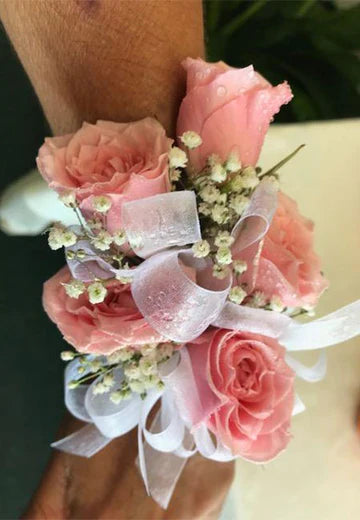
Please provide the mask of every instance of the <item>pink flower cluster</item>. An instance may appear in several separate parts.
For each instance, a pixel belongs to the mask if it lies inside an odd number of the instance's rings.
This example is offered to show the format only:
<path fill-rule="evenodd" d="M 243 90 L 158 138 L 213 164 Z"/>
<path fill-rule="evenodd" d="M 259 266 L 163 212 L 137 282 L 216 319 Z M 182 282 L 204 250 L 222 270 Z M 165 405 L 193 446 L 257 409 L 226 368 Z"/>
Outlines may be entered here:
<path fill-rule="evenodd" d="M 290 438 L 289 429 L 294 397 L 294 374 L 285 362 L 284 349 L 275 340 L 243 331 L 211 329 L 191 345 L 190 349 L 200 348 L 206 359 L 206 383 L 222 404 L 207 419 L 208 426 L 234 454 L 256 462 L 268 461 L 284 449 Z M 38 168 L 51 187 L 60 193 L 72 190 L 84 215 L 89 218 L 93 210 L 92 197 L 105 194 L 113 202 L 107 219 L 109 233 L 121 228 L 121 207 L 124 202 L 170 191 L 168 154 L 172 141 L 157 121 L 148 118 L 134 123 L 115 123 L 99 121 L 95 124 L 86 124 L 74 134 L 47 139 L 39 151 Z M 202 145 L 188 152 L 193 169 L 202 169 L 209 155 L 216 154 L 225 161 L 230 153 L 236 153 L 243 166 L 256 165 L 268 126 L 281 105 L 290 102 L 292 95 L 287 82 L 274 87 L 250 67 L 234 69 L 221 62 L 213 64 L 188 58 L 184 63 L 187 74 L 187 92 L 179 110 L 177 134 L 181 135 L 186 131 L 195 131 L 202 137 Z M 147 324 L 134 303 L 129 286 L 115 282 L 110 285 L 104 302 L 92 305 L 85 293 L 75 300 L 68 297 L 61 283 L 67 283 L 71 276 L 68 268 L 64 268 L 44 284 L 43 299 L 45 310 L 58 327 L 67 341 L 82 353 L 108 354 L 126 345 L 135 346 L 162 340 L 158 334 Z M 252 290 L 262 292 L 269 297 L 277 295 L 287 307 L 314 306 L 327 284 L 320 272 L 320 262 L 313 250 L 313 225 L 299 213 L 296 203 L 281 192 L 278 208 L 264 242 L 252 282 Z M 253 253 L 250 248 L 240 257 L 251 263 Z"/>

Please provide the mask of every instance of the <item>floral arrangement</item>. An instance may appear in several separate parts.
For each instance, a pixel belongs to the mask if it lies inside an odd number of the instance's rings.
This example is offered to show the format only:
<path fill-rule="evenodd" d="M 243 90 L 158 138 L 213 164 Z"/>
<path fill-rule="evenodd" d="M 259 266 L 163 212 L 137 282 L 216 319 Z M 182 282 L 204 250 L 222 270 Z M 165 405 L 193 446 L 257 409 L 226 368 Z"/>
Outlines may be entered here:
<path fill-rule="evenodd" d="M 285 449 L 290 439 L 291 416 L 305 408 L 294 390 L 295 375 L 312 382 L 324 376 L 326 365 L 323 353 L 314 367 L 307 367 L 291 356 L 290 351 L 327 347 L 360 333 L 358 301 L 322 319 L 303 324 L 295 319 L 301 314 L 312 315 L 321 294 L 328 286 L 313 248 L 313 223 L 300 214 L 295 201 L 280 191 L 279 170 L 301 147 L 266 172 L 257 163 L 265 135 L 275 113 L 293 97 L 287 82 L 274 87 L 250 67 L 234 69 L 221 62 L 212 64 L 189 58 L 183 63 L 187 73 L 187 92 L 179 109 L 176 146 L 158 121 L 151 118 L 129 123 L 100 122 L 84 125 L 74 134 L 47 139 L 39 151 L 38 168 L 52 189 L 57 191 L 61 201 L 75 212 L 79 225 L 67 227 L 57 222 L 47 231 L 51 249 L 64 248 L 67 265 L 44 284 L 43 303 L 46 311 L 73 349 L 60 354 L 68 364 L 65 374 L 65 402 L 70 411 L 89 425 L 52 446 L 82 456 L 91 456 L 113 439 L 138 426 L 139 454 L 138 462 L 147 491 L 165 508 L 187 458 L 198 452 L 212 460 L 227 461 L 239 457 L 258 463 L 268 462 Z M 158 400 L 161 404 L 150 427 L 146 420 Z"/>

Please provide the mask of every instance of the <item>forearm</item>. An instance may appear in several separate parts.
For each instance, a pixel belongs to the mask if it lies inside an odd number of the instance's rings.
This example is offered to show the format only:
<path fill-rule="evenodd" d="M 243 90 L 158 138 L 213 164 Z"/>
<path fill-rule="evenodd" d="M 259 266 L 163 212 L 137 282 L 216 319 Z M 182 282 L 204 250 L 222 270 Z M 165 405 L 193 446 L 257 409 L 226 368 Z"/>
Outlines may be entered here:
<path fill-rule="evenodd" d="M 180 64 L 181 60 L 188 55 L 195 57 L 203 55 L 202 0 L 1 0 L 0 5 L 0 16 L 18 55 L 34 86 L 46 115 L 55 134 L 61 134 L 77 129 L 82 122 L 103 119 L 118 121 L 136 120 L 149 115 L 158 118 L 171 135 L 174 130 L 177 109 L 184 90 L 185 77 Z"/>
<path fill-rule="evenodd" d="M 200 0 L 0 0 L 0 17 L 33 85 L 55 135 L 76 130 L 84 120 L 91 122 L 100 119 L 127 121 L 153 115 L 164 125 L 170 135 L 174 135 L 177 110 L 185 88 L 185 75 L 180 64 L 181 60 L 187 56 L 197 57 L 203 55 L 202 5 Z M 215 463 L 196 456 L 189 461 L 178 483 L 169 509 L 165 514 L 146 493 L 135 463 L 137 452 L 136 431 L 114 440 L 91 460 L 55 452 L 24 518 L 162 518 L 215 518 L 232 479 L 233 465 Z M 68 434 L 82 425 L 70 417 L 64 424 L 60 436 Z"/>

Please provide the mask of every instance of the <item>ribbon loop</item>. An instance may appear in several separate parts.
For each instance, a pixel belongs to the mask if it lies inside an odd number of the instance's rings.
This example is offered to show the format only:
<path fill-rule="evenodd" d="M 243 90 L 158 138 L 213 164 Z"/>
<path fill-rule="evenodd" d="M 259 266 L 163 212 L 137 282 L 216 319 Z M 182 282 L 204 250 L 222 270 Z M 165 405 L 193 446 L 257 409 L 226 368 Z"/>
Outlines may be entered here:
<path fill-rule="evenodd" d="M 277 188 L 275 184 L 269 180 L 265 178 L 261 182 L 253 194 L 251 198 L 250 204 L 236 224 L 233 229 L 232 234 L 235 240 L 232 250 L 236 255 L 251 245 L 259 241 L 264 237 L 268 230 L 277 207 Z"/>
<path fill-rule="evenodd" d="M 102 375 L 92 383 L 85 395 L 85 407 L 92 421 L 103 435 L 109 438 L 115 438 L 128 432 L 137 426 L 139 422 L 142 402 L 140 395 L 136 393 L 132 393 L 131 398 L 115 405 L 109 398 L 109 393 L 99 394 L 94 393 L 95 385 L 102 379 Z M 123 373 L 122 369 L 113 370 L 114 378 L 114 382 L 116 386 L 120 386 L 123 379 Z"/>
<path fill-rule="evenodd" d="M 231 285 L 231 276 L 222 281 L 212 277 L 212 265 L 210 260 L 195 258 L 190 250 L 181 250 L 179 251 L 168 251 L 155 255 L 142 264 L 141 276 L 135 277 L 131 287 L 133 297 L 139 310 L 151 326 L 163 336 L 173 341 L 184 343 L 200 335 L 213 321 L 220 312 L 224 304 Z M 196 276 L 196 282 L 189 278 L 185 271 L 192 273 Z"/>
<path fill-rule="evenodd" d="M 147 258 L 163 250 L 176 246 L 182 246 L 194 243 L 201 239 L 201 234 L 196 202 L 196 197 L 194 191 L 178 191 L 159 195 L 124 203 L 122 210 L 122 220 L 130 244 L 137 255 L 143 258 Z"/>
<path fill-rule="evenodd" d="M 79 240 L 77 243 L 70 247 L 66 247 L 66 251 L 70 250 L 76 253 L 79 249 L 85 252 L 85 257 L 80 261 L 75 254 L 75 257 L 70 259 L 66 256 L 67 263 L 73 278 L 86 282 L 90 282 L 97 278 L 102 279 L 107 279 L 113 277 L 116 269 L 112 267 L 110 263 L 101 258 L 96 249 L 90 244 L 88 240 Z"/>

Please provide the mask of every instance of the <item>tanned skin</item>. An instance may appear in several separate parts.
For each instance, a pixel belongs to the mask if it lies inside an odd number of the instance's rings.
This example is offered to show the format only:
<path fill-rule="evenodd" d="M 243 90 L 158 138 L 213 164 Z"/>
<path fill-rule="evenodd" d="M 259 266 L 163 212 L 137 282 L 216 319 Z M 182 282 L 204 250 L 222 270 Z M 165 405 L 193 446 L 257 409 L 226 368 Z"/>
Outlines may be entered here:
<path fill-rule="evenodd" d="M 0 0 L 0 16 L 11 41 L 35 89 L 54 134 L 62 134 L 74 131 L 85 121 L 94 122 L 98 119 L 125 121 L 136 120 L 149 115 L 157 118 L 165 127 L 169 135 L 174 136 L 177 109 L 185 89 L 185 76 L 179 62 L 187 56 L 198 57 L 204 55 L 202 6 L 201 0 Z M 38 488 L 23 519 L 128 519 L 145 520 L 166 518 L 189 520 L 217 518 L 222 504 L 233 478 L 233 463 L 215 463 L 198 456 L 189 460 L 175 490 L 169 509 L 164 513 L 146 493 L 134 461 L 137 454 L 136 432 L 114 440 L 102 451 L 89 459 L 54 452 Z M 67 416 L 59 432 L 59 438 L 81 427 L 81 422 Z"/>

